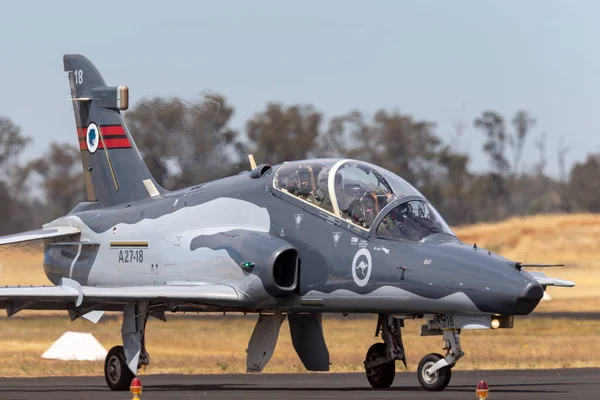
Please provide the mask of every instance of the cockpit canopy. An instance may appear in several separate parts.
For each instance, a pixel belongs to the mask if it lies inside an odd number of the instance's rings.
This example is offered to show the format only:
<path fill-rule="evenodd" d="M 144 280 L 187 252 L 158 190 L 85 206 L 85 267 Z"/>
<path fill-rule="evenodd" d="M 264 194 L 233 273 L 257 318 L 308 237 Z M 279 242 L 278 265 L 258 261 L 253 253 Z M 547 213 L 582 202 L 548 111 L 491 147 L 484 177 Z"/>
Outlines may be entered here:
<path fill-rule="evenodd" d="M 443 224 L 439 231 L 451 231 L 441 217 L 418 190 L 403 179 L 384 169 L 365 162 L 349 160 L 316 159 L 303 161 L 286 163 L 276 172 L 274 179 L 274 187 L 279 189 L 314 205 L 338 217 L 346 220 L 366 230 L 370 229 L 375 219 L 385 206 L 399 198 L 410 196 L 421 197 L 423 206 Z M 384 220 L 394 220 L 391 215 Z M 394 238 L 395 233 L 389 233 L 390 238 Z M 397 210 L 397 206 L 390 214 Z"/>

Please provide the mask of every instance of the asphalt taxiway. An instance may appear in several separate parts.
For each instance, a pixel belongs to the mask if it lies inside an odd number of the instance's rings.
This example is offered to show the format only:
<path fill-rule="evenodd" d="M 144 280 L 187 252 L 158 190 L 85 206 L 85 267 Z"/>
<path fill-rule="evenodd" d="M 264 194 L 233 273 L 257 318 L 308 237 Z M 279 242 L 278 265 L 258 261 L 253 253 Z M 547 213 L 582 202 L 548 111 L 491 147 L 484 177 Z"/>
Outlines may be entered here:
<path fill-rule="evenodd" d="M 140 375 L 144 388 L 140 399 L 205 399 L 234 398 L 243 400 L 258 399 L 345 399 L 475 399 L 475 389 L 479 380 L 486 380 L 490 388 L 488 400 L 501 399 L 521 400 L 536 399 L 562 399 L 575 400 L 600 399 L 600 369 L 559 369 L 555 370 L 463 371 L 454 371 L 451 383 L 444 392 L 425 392 L 418 384 L 415 373 L 403 372 L 397 374 L 393 386 L 389 389 L 376 391 L 370 387 L 363 373 L 258 374 L 220 375 Z M 0 378 L 0 399 L 132 399 L 130 392 L 112 392 L 105 386 L 104 377 L 55 377 L 51 378 Z"/>

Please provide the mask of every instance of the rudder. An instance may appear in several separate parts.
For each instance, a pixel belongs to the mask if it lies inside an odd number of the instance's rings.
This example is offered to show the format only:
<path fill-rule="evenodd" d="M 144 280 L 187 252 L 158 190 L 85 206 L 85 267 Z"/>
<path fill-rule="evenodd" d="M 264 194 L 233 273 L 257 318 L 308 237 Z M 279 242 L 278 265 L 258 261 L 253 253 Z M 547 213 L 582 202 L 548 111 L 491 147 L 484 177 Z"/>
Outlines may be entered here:
<path fill-rule="evenodd" d="M 77 54 L 68 54 L 63 57 L 64 69 L 68 74 L 84 174 L 88 201 L 97 201 L 108 207 L 158 196 L 165 192 L 152 177 L 127 128 L 120 111 L 128 108 L 128 91 L 125 86 L 113 87 L 106 86 L 104 79 L 94 65 L 84 56 Z"/>

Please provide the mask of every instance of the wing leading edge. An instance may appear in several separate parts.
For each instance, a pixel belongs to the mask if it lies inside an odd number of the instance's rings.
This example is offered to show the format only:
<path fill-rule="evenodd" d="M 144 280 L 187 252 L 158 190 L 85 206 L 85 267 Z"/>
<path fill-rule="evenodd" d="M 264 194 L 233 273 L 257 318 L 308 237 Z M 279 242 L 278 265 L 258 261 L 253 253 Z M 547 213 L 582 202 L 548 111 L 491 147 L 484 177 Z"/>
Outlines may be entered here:
<path fill-rule="evenodd" d="M 98 287 L 94 286 L 82 286 L 74 280 L 63 278 L 58 286 L 16 287 L 0 287 L 0 306 L 7 309 L 9 315 L 27 308 L 38 309 L 64 309 L 67 303 L 72 303 L 76 306 L 98 304 L 124 304 L 141 301 L 157 302 L 155 301 L 176 303 L 187 302 L 202 303 L 225 306 L 240 305 L 244 299 L 241 292 L 229 285 L 217 283 L 193 282 L 186 284 L 155 286 Z M 64 306 L 57 308 L 57 303 Z"/>

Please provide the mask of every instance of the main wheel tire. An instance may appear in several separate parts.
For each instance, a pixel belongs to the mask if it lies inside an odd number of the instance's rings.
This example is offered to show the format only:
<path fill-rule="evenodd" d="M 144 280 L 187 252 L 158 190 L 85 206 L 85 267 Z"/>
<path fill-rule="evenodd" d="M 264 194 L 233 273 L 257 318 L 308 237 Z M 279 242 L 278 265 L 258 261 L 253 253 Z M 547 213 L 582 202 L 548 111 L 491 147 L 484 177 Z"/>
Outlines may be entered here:
<path fill-rule="evenodd" d="M 371 368 L 366 369 L 366 375 L 369 382 L 372 387 L 377 389 L 388 388 L 392 385 L 395 377 L 395 361 L 392 360 L 384 364 Z M 375 343 L 368 349 L 366 357 L 366 362 L 373 361 L 379 358 L 386 358 L 387 346 L 385 343 Z"/>
<path fill-rule="evenodd" d="M 128 390 L 132 381 L 135 376 L 128 367 L 125 356 L 123 346 L 116 346 L 111 348 L 106 357 L 104 370 L 105 378 L 107 384 L 111 390 Z"/>
<path fill-rule="evenodd" d="M 440 369 L 431 375 L 428 375 L 424 372 L 438 361 L 444 357 L 442 355 L 435 353 L 430 353 L 422 358 L 417 369 L 417 377 L 419 382 L 424 389 L 428 391 L 441 391 L 445 389 L 451 380 L 451 368 L 447 366 Z"/>

